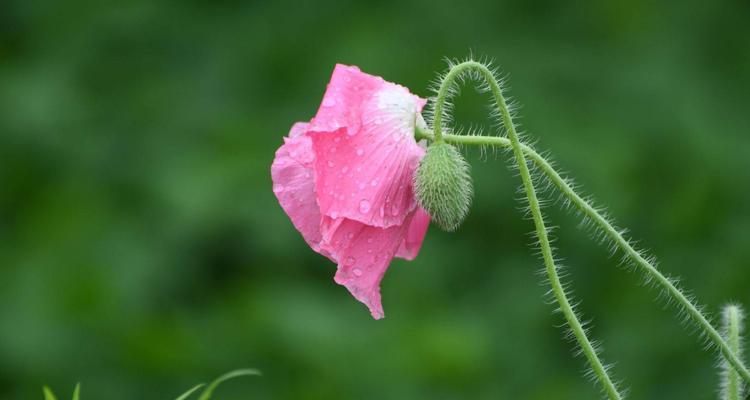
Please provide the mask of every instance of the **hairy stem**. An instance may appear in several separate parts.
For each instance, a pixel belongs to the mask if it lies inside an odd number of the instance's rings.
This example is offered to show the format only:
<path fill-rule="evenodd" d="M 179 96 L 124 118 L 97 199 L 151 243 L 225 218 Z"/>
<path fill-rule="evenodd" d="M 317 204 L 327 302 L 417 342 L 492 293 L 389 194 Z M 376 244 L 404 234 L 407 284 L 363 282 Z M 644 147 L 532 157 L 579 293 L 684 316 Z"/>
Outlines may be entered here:
<path fill-rule="evenodd" d="M 528 146 L 521 144 L 521 149 L 537 166 L 574 206 L 595 224 L 627 257 L 651 279 L 674 301 L 683 309 L 700 330 L 719 351 L 739 374 L 746 383 L 750 383 L 750 373 L 743 363 L 735 354 L 727 343 L 694 303 L 668 278 L 661 273 L 654 264 L 642 256 L 616 228 L 588 202 L 575 192 L 567 180 L 560 175 L 545 158 Z M 444 138 L 447 143 L 482 146 L 513 147 L 509 138 L 489 136 L 466 136 L 445 134 Z M 416 133 L 418 138 L 432 139 L 433 135 L 427 131 L 420 131 Z"/>
<path fill-rule="evenodd" d="M 449 135 L 442 136 L 442 116 L 444 105 L 451 86 L 461 74 L 472 70 L 479 73 L 485 80 L 494 98 L 509 137 L 509 144 L 513 150 L 528 202 L 545 266 L 546 272 L 552 288 L 552 292 L 571 330 L 595 374 L 610 399 L 618 400 L 622 397 L 608 374 L 607 369 L 600 360 L 596 350 L 588 338 L 585 330 L 572 307 L 559 277 L 541 209 L 522 145 L 519 140 L 517 132 L 501 88 L 493 73 L 483 64 L 471 60 L 452 67 L 443 80 L 439 90 L 435 105 L 434 130 L 434 138 L 436 142 Z"/>
<path fill-rule="evenodd" d="M 731 350 L 737 357 L 741 357 L 741 337 L 743 313 L 740 307 L 736 305 L 728 305 L 722 310 L 723 330 L 723 334 L 724 338 L 728 343 Z M 722 380 L 721 384 L 723 400 L 739 400 L 743 398 L 742 389 L 742 384 L 736 371 L 723 359 L 722 366 Z"/>

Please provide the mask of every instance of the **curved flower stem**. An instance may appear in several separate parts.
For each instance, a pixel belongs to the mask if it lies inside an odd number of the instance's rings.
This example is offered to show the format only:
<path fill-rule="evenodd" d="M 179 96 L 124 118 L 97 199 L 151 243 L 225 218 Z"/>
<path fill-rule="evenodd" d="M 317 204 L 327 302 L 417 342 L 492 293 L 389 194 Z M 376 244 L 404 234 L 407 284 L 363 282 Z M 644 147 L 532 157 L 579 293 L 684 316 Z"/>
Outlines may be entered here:
<path fill-rule="evenodd" d="M 651 279 L 659 285 L 669 297 L 679 305 L 696 324 L 699 328 L 739 374 L 746 383 L 750 383 L 750 373 L 728 344 L 693 302 L 675 286 L 673 282 L 659 271 L 656 266 L 640 254 L 618 230 L 588 202 L 576 193 L 567 180 L 560 175 L 545 158 L 528 146 L 521 143 L 520 148 L 545 174 L 548 178 L 578 210 L 595 223 L 616 245 L 630 259 Z M 451 135 L 445 134 L 444 138 L 447 143 L 482 146 L 513 147 L 509 138 L 488 136 L 473 136 Z M 432 133 L 425 131 L 420 131 L 416 133 L 418 138 L 432 139 Z"/>
<path fill-rule="evenodd" d="M 449 136 L 443 136 L 441 122 L 444 104 L 455 79 L 465 72 L 473 71 L 478 73 L 485 79 L 494 98 L 499 112 L 508 133 L 510 146 L 513 150 L 533 219 L 548 278 L 552 287 L 552 291 L 571 330 L 592 368 L 594 373 L 610 399 L 619 400 L 621 396 L 607 372 L 607 368 L 601 362 L 594 347 L 587 337 L 586 331 L 573 310 L 559 277 L 540 206 L 522 146 L 519 140 L 517 132 L 500 86 L 493 73 L 483 64 L 471 60 L 452 67 L 442 81 L 435 104 L 434 129 L 434 140 L 439 141 Z"/>

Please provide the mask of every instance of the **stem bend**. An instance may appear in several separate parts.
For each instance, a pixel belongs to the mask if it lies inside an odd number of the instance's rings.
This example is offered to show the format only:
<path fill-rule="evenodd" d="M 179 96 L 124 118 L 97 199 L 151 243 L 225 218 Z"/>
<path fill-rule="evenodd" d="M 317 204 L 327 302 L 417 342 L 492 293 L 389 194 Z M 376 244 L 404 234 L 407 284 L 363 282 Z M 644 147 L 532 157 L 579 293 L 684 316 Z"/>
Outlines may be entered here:
<path fill-rule="evenodd" d="M 588 338 L 585 329 L 579 320 L 569 300 L 559 277 L 543 216 L 530 172 L 527 163 L 524 147 L 520 142 L 512 117 L 498 81 L 491 70 L 483 64 L 475 61 L 467 61 L 452 67 L 442 80 L 436 99 L 433 125 L 435 142 L 443 141 L 442 126 L 443 112 L 448 95 L 455 80 L 463 74 L 469 72 L 477 72 L 486 82 L 489 90 L 492 94 L 508 135 L 508 144 L 512 148 L 533 219 L 548 278 L 550 282 L 554 296 L 567 322 L 583 353 L 586 357 L 596 377 L 611 400 L 620 400 L 622 397 L 599 358 L 596 350 Z"/>

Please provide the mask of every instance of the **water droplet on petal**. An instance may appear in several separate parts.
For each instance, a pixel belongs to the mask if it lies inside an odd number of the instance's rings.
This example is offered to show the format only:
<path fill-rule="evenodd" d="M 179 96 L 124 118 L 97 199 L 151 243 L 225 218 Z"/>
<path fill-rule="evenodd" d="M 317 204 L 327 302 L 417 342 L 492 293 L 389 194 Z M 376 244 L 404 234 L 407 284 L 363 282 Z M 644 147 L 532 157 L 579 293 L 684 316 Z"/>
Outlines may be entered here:
<path fill-rule="evenodd" d="M 354 233 L 350 232 L 347 234 L 347 238 L 349 239 L 353 239 L 354 237 Z"/>
<path fill-rule="evenodd" d="M 354 268 L 352 271 L 355 276 L 359 277 L 363 275 L 363 274 L 362 270 L 358 268 Z"/>
<path fill-rule="evenodd" d="M 363 190 L 364 189 L 366 185 L 363 183 L 359 183 L 358 186 L 359 190 Z"/>
<path fill-rule="evenodd" d="M 336 219 L 338 216 L 338 212 L 334 211 L 332 211 L 330 215 L 330 216 L 332 219 Z"/>
<path fill-rule="evenodd" d="M 332 98 L 328 97 L 327 98 L 323 100 L 322 105 L 325 107 L 332 107 L 336 105 L 336 100 Z"/>
<path fill-rule="evenodd" d="M 369 201 L 367 200 L 361 200 L 359 206 L 359 211 L 362 213 L 366 213 L 370 211 L 371 207 L 371 205 Z"/>
<path fill-rule="evenodd" d="M 330 168 L 334 167 L 335 164 L 334 163 L 332 160 L 329 160 L 327 163 L 328 167 L 332 167 Z"/>
<path fill-rule="evenodd" d="M 373 186 L 373 187 L 377 185 L 378 183 L 377 179 L 373 179 L 371 182 L 371 186 Z"/>
<path fill-rule="evenodd" d="M 283 185 L 279 184 L 275 184 L 273 187 L 273 192 L 275 193 L 279 193 L 283 191 L 285 189 Z"/>
<path fill-rule="evenodd" d="M 359 148 L 361 149 L 357 149 L 356 152 L 356 153 L 358 156 L 362 156 L 364 153 L 363 149 Z"/>
<path fill-rule="evenodd" d="M 351 266 L 352 265 L 356 262 L 356 259 L 354 257 L 350 256 L 348 256 L 345 261 L 345 265 Z"/>
<path fill-rule="evenodd" d="M 373 244 L 373 239 L 374 238 L 370 237 L 367 239 L 367 243 L 371 244 L 372 242 Z"/>

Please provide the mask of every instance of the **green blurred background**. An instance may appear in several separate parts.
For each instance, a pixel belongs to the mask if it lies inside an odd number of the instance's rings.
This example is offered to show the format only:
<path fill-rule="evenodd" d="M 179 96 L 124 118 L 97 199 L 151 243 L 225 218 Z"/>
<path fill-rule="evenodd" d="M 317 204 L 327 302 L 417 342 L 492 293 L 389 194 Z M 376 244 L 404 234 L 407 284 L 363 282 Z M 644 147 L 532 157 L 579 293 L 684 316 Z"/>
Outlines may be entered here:
<path fill-rule="evenodd" d="M 530 247 L 532 223 L 522 218 L 516 192 L 519 183 L 503 154 L 485 156 L 469 150 L 476 188 L 475 204 L 463 228 L 451 235 L 431 227 L 420 256 L 414 262 L 395 261 L 382 284 L 386 320 L 374 322 L 365 308 L 332 281 L 334 265 L 307 247 L 272 195 L 269 169 L 274 153 L 293 122 L 313 117 L 335 62 L 347 63 L 405 85 L 424 97 L 436 71 L 444 70 L 443 56 L 490 55 L 509 75 L 514 97 L 523 105 L 521 124 L 569 172 L 662 261 L 663 271 L 678 275 L 712 314 L 730 299 L 750 305 L 750 116 L 750 5 L 747 1 L 615 2 L 440 1 L 322 2 L 265 1 L 3 1 L 0 5 L 0 399 L 38 399 L 45 382 L 65 398 L 80 379 L 85 399 L 171 399 L 192 385 L 237 367 L 259 367 L 265 376 L 234 381 L 218 389 L 217 398 L 292 399 L 599 399 L 598 388 L 582 378 L 583 359 L 571 357 L 571 344 L 561 339 L 560 319 L 542 299 L 546 286 L 536 273 L 542 265 Z M 584 315 L 594 320 L 593 336 L 604 341 L 604 356 L 635 399 L 715 399 L 717 361 L 641 283 L 577 228 L 578 218 L 549 207 L 556 238 Z M 457 104 L 458 121 L 483 126 L 486 98 L 467 88 Z"/>

